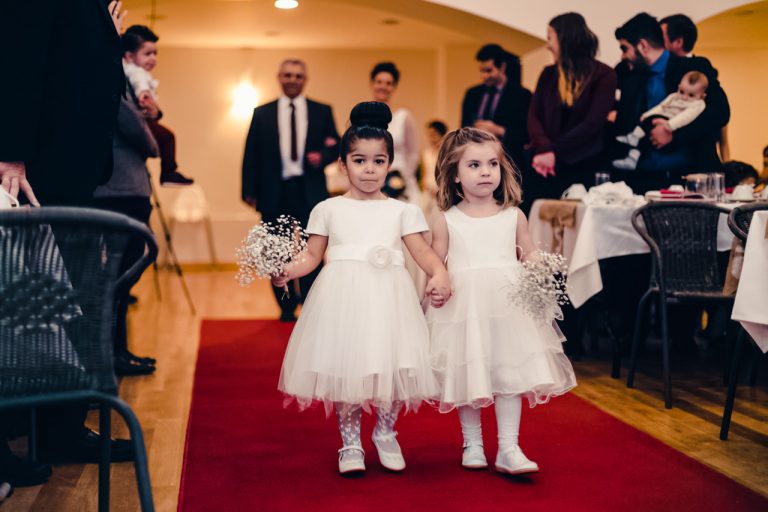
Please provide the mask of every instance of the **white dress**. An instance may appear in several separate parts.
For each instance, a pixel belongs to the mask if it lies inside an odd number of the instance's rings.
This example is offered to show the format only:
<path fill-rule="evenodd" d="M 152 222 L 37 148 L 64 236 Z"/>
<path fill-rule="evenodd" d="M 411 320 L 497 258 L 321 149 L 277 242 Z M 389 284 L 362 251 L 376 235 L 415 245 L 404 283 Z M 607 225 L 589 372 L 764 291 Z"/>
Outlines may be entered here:
<path fill-rule="evenodd" d="M 427 321 L 430 329 L 432 366 L 442 387 L 439 410 L 444 413 L 462 405 L 481 407 L 491 405 L 496 394 L 520 394 L 527 397 L 531 407 L 548 401 L 550 397 L 565 393 L 577 385 L 573 369 L 562 348 L 562 337 L 549 320 L 541 323 L 510 302 L 508 295 L 518 278 L 520 266 L 516 249 L 517 208 L 508 208 L 491 217 L 477 218 L 469 217 L 454 206 L 444 213 L 449 233 L 448 267 L 454 291 L 452 298 L 441 309 L 428 308 Z"/>
<path fill-rule="evenodd" d="M 296 399 L 301 410 L 317 402 L 323 402 L 328 415 L 338 401 L 342 408 L 360 405 L 367 411 L 372 407 L 390 408 L 393 401 L 403 401 L 407 408 L 417 408 L 422 401 L 436 398 L 439 390 L 430 365 L 428 329 L 411 279 L 404 267 L 404 256 L 401 250 L 402 236 L 429 230 L 423 215 L 417 206 L 392 199 L 362 201 L 340 196 L 320 202 L 311 212 L 306 232 L 328 237 L 326 263 L 308 294 L 286 350 L 278 387 L 286 395 L 286 404 Z"/>
<path fill-rule="evenodd" d="M 413 130 L 414 121 L 411 114 L 407 109 L 401 108 L 394 112 L 388 128 L 393 138 L 394 156 L 391 168 L 400 172 L 405 182 L 405 194 L 407 202 L 421 206 L 421 193 L 416 174 L 419 158 L 419 154 L 417 134 Z"/>

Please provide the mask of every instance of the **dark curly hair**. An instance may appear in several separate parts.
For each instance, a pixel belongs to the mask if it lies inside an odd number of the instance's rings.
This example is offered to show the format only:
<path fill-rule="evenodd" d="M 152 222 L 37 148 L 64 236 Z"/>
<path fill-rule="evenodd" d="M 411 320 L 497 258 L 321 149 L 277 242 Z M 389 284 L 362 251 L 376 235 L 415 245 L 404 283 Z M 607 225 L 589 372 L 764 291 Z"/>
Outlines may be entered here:
<path fill-rule="evenodd" d="M 375 65 L 370 74 L 370 80 L 373 81 L 378 74 L 384 72 L 391 74 L 393 78 L 395 86 L 397 85 L 400 77 L 400 73 L 394 63 L 390 62 L 380 62 Z"/>
<path fill-rule="evenodd" d="M 342 136 L 340 144 L 340 159 L 345 162 L 347 156 L 350 152 L 354 143 L 360 139 L 371 140 L 383 140 L 386 144 L 390 165 L 394 158 L 394 148 L 392 136 L 387 129 L 388 125 L 392 119 L 392 113 L 387 105 L 380 102 L 369 101 L 359 103 L 353 108 L 350 114 L 350 126 Z"/>

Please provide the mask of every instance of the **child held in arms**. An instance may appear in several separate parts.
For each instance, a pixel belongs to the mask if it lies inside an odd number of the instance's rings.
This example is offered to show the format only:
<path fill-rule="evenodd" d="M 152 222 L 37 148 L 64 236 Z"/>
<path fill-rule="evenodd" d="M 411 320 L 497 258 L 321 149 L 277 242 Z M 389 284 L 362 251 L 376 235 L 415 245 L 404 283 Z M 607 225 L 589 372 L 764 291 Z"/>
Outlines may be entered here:
<path fill-rule="evenodd" d="M 123 47 L 123 65 L 126 77 L 132 88 L 139 106 L 145 109 L 149 104 L 157 102 L 157 89 L 159 82 L 150 74 L 157 62 L 157 42 L 160 38 L 146 26 L 138 25 L 133 25 L 126 30 L 122 37 Z M 194 180 L 186 177 L 177 171 L 176 154 L 176 143 L 174 133 L 165 126 L 160 124 L 159 117 L 155 119 L 148 119 L 148 124 L 160 148 L 161 168 L 160 183 L 165 186 L 183 186 L 192 184 Z"/>
<path fill-rule="evenodd" d="M 637 166 L 641 153 L 637 148 L 640 142 L 654 127 L 656 119 L 662 119 L 669 129 L 673 132 L 693 122 L 705 109 L 706 105 L 704 100 L 709 82 L 703 73 L 696 71 L 690 71 L 683 76 L 676 92 L 672 93 L 656 106 L 642 114 L 640 118 L 641 123 L 631 132 L 616 138 L 619 142 L 632 146 L 627 157 L 612 161 L 613 165 L 616 169 L 629 170 L 634 170 Z"/>

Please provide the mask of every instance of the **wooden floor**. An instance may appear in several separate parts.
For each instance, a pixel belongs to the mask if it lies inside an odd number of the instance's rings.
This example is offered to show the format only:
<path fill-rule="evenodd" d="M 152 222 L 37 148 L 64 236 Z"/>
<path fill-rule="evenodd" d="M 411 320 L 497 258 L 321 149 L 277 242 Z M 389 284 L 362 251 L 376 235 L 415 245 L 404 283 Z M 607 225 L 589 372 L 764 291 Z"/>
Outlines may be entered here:
<path fill-rule="evenodd" d="M 150 271 L 138 286 L 139 303 L 130 312 L 131 346 L 135 353 L 158 357 L 158 372 L 153 376 L 122 379 L 121 395 L 133 408 L 142 423 L 146 438 L 155 503 L 158 511 L 176 511 L 187 420 L 199 337 L 200 319 L 205 318 L 275 318 L 278 312 L 267 284 L 261 281 L 249 289 L 240 288 L 231 271 L 188 271 L 186 277 L 197 311 L 197 316 L 190 315 L 177 275 L 161 270 L 158 280 L 162 298 L 158 300 Z M 574 392 L 611 414 L 768 497 L 768 392 L 764 386 L 740 388 L 729 441 L 723 443 L 718 437 L 724 391 L 720 376 L 692 371 L 675 374 L 675 409 L 664 410 L 658 379 L 639 373 L 635 389 L 628 391 L 623 382 L 609 378 L 609 364 L 596 355 L 575 364 L 580 386 Z M 97 465 L 57 466 L 49 483 L 35 488 L 18 489 L 15 495 L 0 507 L 3 511 L 96 511 Z M 112 475 L 112 511 L 138 511 L 132 464 L 113 464 Z M 127 429 L 116 419 L 114 428 L 117 435 L 127 436 Z"/>

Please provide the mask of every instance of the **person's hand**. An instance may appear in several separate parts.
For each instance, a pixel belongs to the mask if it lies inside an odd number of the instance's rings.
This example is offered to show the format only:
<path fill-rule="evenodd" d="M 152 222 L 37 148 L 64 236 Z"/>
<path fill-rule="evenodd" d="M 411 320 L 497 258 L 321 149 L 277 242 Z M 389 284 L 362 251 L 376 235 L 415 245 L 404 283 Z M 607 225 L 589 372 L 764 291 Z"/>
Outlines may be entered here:
<path fill-rule="evenodd" d="M 444 270 L 435 274 L 428 282 L 426 288 L 426 294 L 431 296 L 435 292 L 447 302 L 450 298 L 452 294 L 450 279 L 448 272 Z"/>
<path fill-rule="evenodd" d="M 483 130 L 487 131 L 500 138 L 504 136 L 506 129 L 502 126 L 497 124 L 489 120 L 476 120 L 473 127 Z"/>
<path fill-rule="evenodd" d="M 0 183 L 3 189 L 9 193 L 12 197 L 17 198 L 20 191 L 23 192 L 26 197 L 33 206 L 40 206 L 31 186 L 26 177 L 26 170 L 24 162 L 0 162 Z"/>
<path fill-rule="evenodd" d="M 545 153 L 540 153 L 534 156 L 532 163 L 532 166 L 536 172 L 546 179 L 549 176 L 555 176 L 555 166 L 556 160 L 554 152 L 550 151 Z"/>
<path fill-rule="evenodd" d="M 322 156 L 321 152 L 317 151 L 311 151 L 306 154 L 307 161 L 314 167 L 320 166 L 322 162 Z"/>
<path fill-rule="evenodd" d="M 673 138 L 673 133 L 669 126 L 667 120 L 659 118 L 652 120 L 654 126 L 650 134 L 650 139 L 653 146 L 658 149 L 662 148 L 670 143 Z"/>
<path fill-rule="evenodd" d="M 246 204 L 254 208 L 256 208 L 257 204 L 256 198 L 250 197 L 246 197 L 245 200 Z"/>
<path fill-rule="evenodd" d="M 146 118 L 151 119 L 156 119 L 159 114 L 159 109 L 155 101 L 150 97 L 143 100 L 143 102 L 140 98 L 140 105 L 142 108 L 142 113 Z"/>
<path fill-rule="evenodd" d="M 434 289 L 429 296 L 432 307 L 437 308 L 441 308 L 447 301 L 445 297 L 444 297 L 435 290 Z"/>
<path fill-rule="evenodd" d="M 141 91 L 138 95 L 138 97 L 139 105 L 143 107 L 144 106 L 151 102 L 153 102 L 153 100 L 152 96 L 150 92 L 145 90 L 146 91 Z"/>
<path fill-rule="evenodd" d="M 128 12 L 127 10 L 123 11 L 122 8 L 122 2 L 116 0 L 112 0 L 108 5 L 108 11 L 116 30 L 118 34 L 122 34 L 122 26 Z"/>
<path fill-rule="evenodd" d="M 290 273 L 287 268 L 280 275 L 272 277 L 271 281 L 273 286 L 279 288 L 285 288 L 288 282 L 292 280 Z"/>

